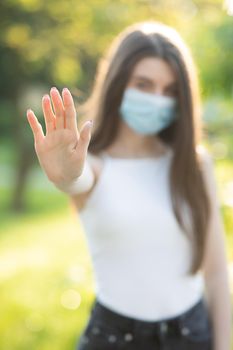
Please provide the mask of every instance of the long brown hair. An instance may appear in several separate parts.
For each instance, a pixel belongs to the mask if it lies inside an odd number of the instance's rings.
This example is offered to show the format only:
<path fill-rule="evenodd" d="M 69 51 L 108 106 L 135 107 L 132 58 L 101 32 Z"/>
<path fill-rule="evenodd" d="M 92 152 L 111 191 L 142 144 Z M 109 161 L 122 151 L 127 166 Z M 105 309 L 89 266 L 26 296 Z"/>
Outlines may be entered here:
<path fill-rule="evenodd" d="M 178 84 L 178 106 L 179 118 L 171 125 L 158 134 L 162 141 L 173 148 L 174 152 L 170 173 L 170 186 L 173 210 L 179 224 L 192 241 L 193 251 L 193 262 L 189 272 L 195 274 L 201 267 L 204 256 L 210 206 L 202 172 L 201 157 L 197 151 L 197 147 L 201 140 L 201 114 L 199 88 L 197 73 L 190 51 L 177 31 L 173 28 L 159 22 L 150 21 L 137 23 L 128 27 L 117 36 L 110 48 L 100 61 L 98 66 L 96 78 L 91 96 L 81 109 L 84 114 L 84 119 L 93 119 L 94 123 L 91 140 L 88 149 L 90 153 L 97 154 L 109 146 L 117 136 L 120 119 L 119 114 L 119 108 L 124 91 L 133 69 L 137 62 L 146 57 L 158 57 L 168 62 L 175 72 Z M 187 216 L 188 212 L 191 220 L 187 226 Z M 184 207 L 189 211 L 183 211 Z"/>

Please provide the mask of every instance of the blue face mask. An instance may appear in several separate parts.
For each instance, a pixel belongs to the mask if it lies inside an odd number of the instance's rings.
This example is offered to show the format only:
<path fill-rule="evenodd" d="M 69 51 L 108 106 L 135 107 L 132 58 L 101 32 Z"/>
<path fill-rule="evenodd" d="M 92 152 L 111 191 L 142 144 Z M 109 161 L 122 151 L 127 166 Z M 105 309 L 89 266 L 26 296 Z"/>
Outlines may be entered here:
<path fill-rule="evenodd" d="M 162 130 L 169 126 L 176 118 L 176 99 L 172 97 L 157 95 L 145 92 L 140 91 L 137 89 L 131 88 L 127 88 L 124 92 L 122 102 L 120 108 L 120 114 L 123 120 L 133 129 L 138 133 L 146 135 L 159 133 Z"/>

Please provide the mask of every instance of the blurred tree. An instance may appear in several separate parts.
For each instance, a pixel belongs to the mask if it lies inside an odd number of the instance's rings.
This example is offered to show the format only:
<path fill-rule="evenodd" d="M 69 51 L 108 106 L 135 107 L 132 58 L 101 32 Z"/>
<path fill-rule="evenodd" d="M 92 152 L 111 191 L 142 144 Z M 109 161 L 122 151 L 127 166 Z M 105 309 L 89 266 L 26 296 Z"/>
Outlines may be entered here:
<path fill-rule="evenodd" d="M 55 84 L 59 89 L 66 85 L 80 98 L 85 99 L 90 90 L 95 72 L 97 60 L 116 34 L 129 24 L 135 22 L 149 19 L 162 21 L 178 29 L 190 45 L 200 68 L 200 72 L 203 89 L 203 95 L 207 96 L 215 92 L 217 86 L 219 92 L 228 94 L 232 89 L 232 40 L 233 34 L 232 17 L 227 16 L 220 0 L 214 0 L 210 1 L 200 0 L 193 1 L 189 0 L 120 0 L 116 1 L 108 0 L 90 0 L 86 2 L 79 0 L 49 0 L 2 0 L 0 6 L 0 108 L 2 116 L 0 120 L 0 138 L 8 137 L 14 141 L 18 155 L 17 174 L 14 195 L 12 201 L 12 209 L 23 210 L 24 206 L 23 197 L 26 176 L 36 158 L 33 146 L 32 134 L 26 119 L 26 108 L 34 108 L 33 99 L 23 105 L 21 101 L 24 91 L 32 89 L 36 90 L 39 86 L 37 95 L 40 101 L 43 94 L 48 92 L 49 88 Z M 37 115 L 44 126 L 40 109 Z"/>

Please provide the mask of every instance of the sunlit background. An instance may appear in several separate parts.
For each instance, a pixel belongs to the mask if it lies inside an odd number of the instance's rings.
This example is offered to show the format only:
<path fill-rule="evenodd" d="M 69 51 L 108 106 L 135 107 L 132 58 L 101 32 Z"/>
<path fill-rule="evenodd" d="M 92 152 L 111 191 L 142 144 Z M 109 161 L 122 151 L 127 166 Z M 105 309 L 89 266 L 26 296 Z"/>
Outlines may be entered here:
<path fill-rule="evenodd" d="M 98 59 L 114 37 L 126 26 L 136 21 L 152 19 L 162 21 L 178 30 L 189 45 L 198 67 L 203 105 L 203 117 L 205 129 L 205 143 L 214 157 L 216 180 L 224 225 L 231 290 L 233 297 L 233 63 L 233 1 L 212 0 L 155 0 L 69 0 L 1 0 L 0 7 L 0 154 L 0 296 L 1 303 L 0 350 L 55 350 L 74 349 L 88 316 L 94 293 L 93 273 L 84 233 L 77 214 L 66 196 L 60 192 L 49 182 L 39 166 L 34 150 L 33 137 L 26 118 L 26 108 L 33 108 L 44 127 L 41 106 L 41 97 L 54 85 L 61 89 L 66 86 L 70 88 L 77 104 L 86 100 L 91 88 Z"/>

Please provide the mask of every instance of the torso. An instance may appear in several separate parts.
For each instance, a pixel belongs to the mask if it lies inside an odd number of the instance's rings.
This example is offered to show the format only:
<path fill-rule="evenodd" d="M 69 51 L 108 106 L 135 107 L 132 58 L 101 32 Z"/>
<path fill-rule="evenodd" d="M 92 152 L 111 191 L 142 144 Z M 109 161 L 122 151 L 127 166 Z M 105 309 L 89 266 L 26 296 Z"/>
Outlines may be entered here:
<path fill-rule="evenodd" d="M 172 210 L 169 186 L 169 169 L 171 161 L 170 154 L 157 160 L 147 160 L 154 157 L 138 157 L 143 159 L 139 161 L 131 157 L 110 156 L 110 151 L 104 158 L 102 152 L 96 157 L 91 156 L 93 163 L 98 174 L 98 178 L 91 194 L 85 204 L 85 208 L 79 214 L 87 239 L 95 273 L 96 287 L 96 293 L 102 303 L 119 312 L 143 319 L 154 320 L 176 315 L 183 311 L 199 299 L 203 290 L 203 280 L 201 275 L 191 276 L 185 275 L 191 263 L 192 248 L 189 241 L 177 223 Z M 137 301 L 143 299 L 143 304 Z M 170 293 L 171 289 L 174 293 Z"/>
<path fill-rule="evenodd" d="M 150 152 L 148 155 L 148 152 L 140 155 L 138 156 L 132 156 L 129 154 L 122 154 L 122 152 L 116 148 L 110 148 L 103 151 L 98 155 L 94 155 L 89 152 L 88 153 L 88 160 L 89 160 L 94 172 L 95 176 L 95 181 L 92 187 L 89 191 L 79 195 L 78 197 L 74 198 L 73 199 L 74 202 L 77 210 L 82 210 L 85 206 L 86 202 L 88 198 L 91 194 L 96 186 L 97 182 L 98 182 L 101 175 L 104 164 L 104 161 L 102 157 L 102 154 L 108 155 L 113 158 L 137 158 L 152 157 L 150 158 L 156 157 L 155 153 Z M 160 149 L 157 153 L 157 156 L 159 156 L 169 151 L 167 147 L 163 146 L 162 145 Z"/>

